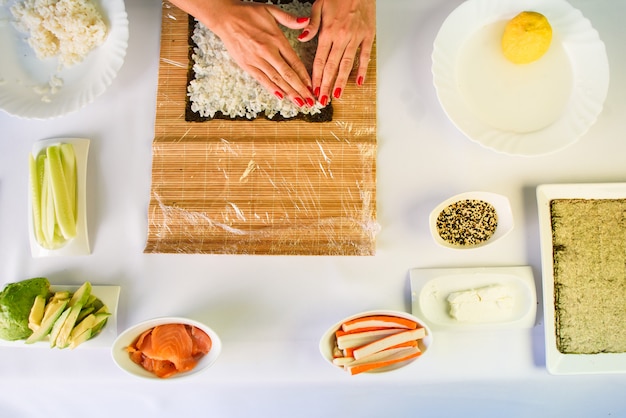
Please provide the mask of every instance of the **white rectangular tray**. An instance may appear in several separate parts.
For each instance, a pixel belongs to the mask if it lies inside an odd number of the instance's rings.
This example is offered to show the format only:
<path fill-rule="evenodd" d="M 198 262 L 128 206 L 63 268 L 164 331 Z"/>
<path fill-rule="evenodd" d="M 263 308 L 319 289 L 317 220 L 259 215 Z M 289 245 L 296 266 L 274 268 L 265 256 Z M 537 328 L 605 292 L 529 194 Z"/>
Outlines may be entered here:
<path fill-rule="evenodd" d="M 111 314 L 105 326 L 97 336 L 81 344 L 77 349 L 111 347 L 114 341 L 117 337 L 117 313 L 120 290 L 120 286 L 102 286 L 92 285 L 92 293 L 102 301 L 107 307 Z M 8 341 L 0 339 L 0 346 L 28 348 L 49 348 L 49 343 L 47 339 L 31 344 L 26 344 L 24 340 Z M 62 291 L 66 290 L 73 291 L 77 290 L 79 286 L 61 285 L 51 285 L 51 291 Z"/>
<path fill-rule="evenodd" d="M 412 314 L 425 321 L 433 331 L 446 330 L 464 331 L 477 330 L 517 328 L 531 328 L 535 325 L 537 302 L 536 289 L 532 269 L 528 266 L 515 266 L 511 267 L 493 267 L 414 269 L 410 270 L 410 276 L 412 296 Z M 473 289 L 494 284 L 501 284 L 508 285 L 512 290 L 515 296 L 515 303 L 512 316 L 503 320 L 475 323 L 461 322 L 456 320 L 449 315 L 447 297 L 452 292 Z"/>
<path fill-rule="evenodd" d="M 570 199 L 574 198 L 591 199 L 626 199 L 626 183 L 603 183 L 599 184 L 549 184 L 537 186 L 537 196 L 541 249 L 542 273 L 546 362 L 547 370 L 552 374 L 616 373 L 626 372 L 626 353 L 572 354 L 563 354 L 557 349 L 555 323 L 553 259 L 552 231 L 550 207 L 550 202 L 555 199 Z"/>

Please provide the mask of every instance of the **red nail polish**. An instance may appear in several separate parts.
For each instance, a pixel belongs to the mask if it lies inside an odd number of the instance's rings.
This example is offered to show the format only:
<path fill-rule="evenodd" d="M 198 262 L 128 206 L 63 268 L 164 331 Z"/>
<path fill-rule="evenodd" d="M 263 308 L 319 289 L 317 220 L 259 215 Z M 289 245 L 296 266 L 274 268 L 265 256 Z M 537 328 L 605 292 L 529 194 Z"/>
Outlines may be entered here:
<path fill-rule="evenodd" d="M 294 100 L 299 107 L 302 107 L 304 104 L 304 102 L 302 98 L 298 97 L 297 96 Z"/>
<path fill-rule="evenodd" d="M 333 93 L 334 98 L 339 99 L 341 95 L 342 91 L 342 89 L 340 88 L 336 88 Z"/>
<path fill-rule="evenodd" d="M 304 30 L 298 37 L 298 39 L 302 39 L 306 37 L 307 35 L 308 37 L 309 32 L 308 30 Z"/>
<path fill-rule="evenodd" d="M 308 17 L 299 17 L 296 19 L 297 23 L 304 23 L 310 20 L 309 19 Z"/>
<path fill-rule="evenodd" d="M 357 79 L 357 84 L 358 86 L 362 86 L 364 82 L 364 78 L 363 76 L 359 76 Z"/>
<path fill-rule="evenodd" d="M 314 95 L 315 97 L 319 97 L 320 92 L 320 88 L 318 87 L 317 86 L 314 90 Z"/>
<path fill-rule="evenodd" d="M 324 95 L 320 98 L 320 103 L 322 106 L 326 106 L 328 102 L 328 96 Z"/>
<path fill-rule="evenodd" d="M 311 98 L 305 98 L 306 102 L 309 107 L 313 107 L 315 105 L 315 101 Z"/>
<path fill-rule="evenodd" d="M 280 91 L 275 91 L 274 94 L 277 98 L 282 100 L 284 96 L 283 95 Z"/>

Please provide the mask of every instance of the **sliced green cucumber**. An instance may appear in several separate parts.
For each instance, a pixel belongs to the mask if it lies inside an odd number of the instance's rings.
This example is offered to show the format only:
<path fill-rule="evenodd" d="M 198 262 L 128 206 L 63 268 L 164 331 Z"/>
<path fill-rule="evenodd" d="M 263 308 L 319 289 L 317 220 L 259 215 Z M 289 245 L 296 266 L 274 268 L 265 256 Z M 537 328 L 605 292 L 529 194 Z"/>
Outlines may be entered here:
<path fill-rule="evenodd" d="M 63 167 L 60 150 L 60 146 L 56 145 L 52 145 L 47 148 L 47 160 L 49 163 L 50 182 L 52 186 L 52 189 L 56 220 L 65 239 L 73 239 L 76 235 L 76 222 L 73 207 L 74 203 L 70 196 L 65 176 L 63 171 Z"/>

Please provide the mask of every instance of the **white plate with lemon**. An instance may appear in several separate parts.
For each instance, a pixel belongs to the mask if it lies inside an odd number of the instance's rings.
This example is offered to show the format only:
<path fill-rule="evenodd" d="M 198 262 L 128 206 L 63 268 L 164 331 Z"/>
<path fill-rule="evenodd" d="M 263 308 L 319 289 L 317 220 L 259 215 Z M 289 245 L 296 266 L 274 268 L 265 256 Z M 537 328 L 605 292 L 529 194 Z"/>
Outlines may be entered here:
<path fill-rule="evenodd" d="M 432 72 L 438 99 L 451 121 L 470 139 L 492 150 L 511 155 L 535 156 L 548 154 L 562 149 L 578 140 L 594 124 L 602 110 L 609 84 L 609 66 L 605 47 L 597 32 L 579 10 L 562 0 L 468 0 L 455 9 L 443 23 L 434 42 Z M 521 50 L 527 45 L 532 51 L 526 54 L 532 58 L 521 63 L 505 55 L 506 48 L 517 42 L 511 49 L 524 56 Z M 502 41 L 508 24 L 508 34 L 514 26 L 535 28 Z M 524 12 L 533 12 L 520 16 Z"/>

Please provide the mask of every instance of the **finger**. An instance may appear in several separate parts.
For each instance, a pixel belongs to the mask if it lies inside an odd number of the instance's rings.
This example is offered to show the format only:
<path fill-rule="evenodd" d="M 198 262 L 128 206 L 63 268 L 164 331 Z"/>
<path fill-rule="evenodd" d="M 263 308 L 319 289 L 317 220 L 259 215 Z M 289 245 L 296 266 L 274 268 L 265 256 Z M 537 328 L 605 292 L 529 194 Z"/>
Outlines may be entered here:
<path fill-rule="evenodd" d="M 322 1 L 314 1 L 311 10 L 310 20 L 306 29 L 310 31 L 311 38 L 317 35 L 321 25 Z"/>
<path fill-rule="evenodd" d="M 274 83 L 282 86 L 281 79 L 301 96 L 304 98 L 311 97 L 311 81 L 307 70 L 293 49 L 289 45 L 278 51 L 278 54 L 273 54 L 269 59 L 269 64 L 274 68 L 276 72 L 273 76 L 275 77 Z"/>
<path fill-rule="evenodd" d="M 278 85 L 272 81 L 264 71 L 257 67 L 253 66 L 248 66 L 242 69 L 245 71 L 257 81 L 263 87 L 271 94 L 282 100 L 286 94 L 283 88 Z"/>
<path fill-rule="evenodd" d="M 356 82 L 357 85 L 361 86 L 364 84 L 366 75 L 369 65 L 373 43 L 373 38 L 362 41 L 361 48 L 358 60 L 358 64 Z"/>
<path fill-rule="evenodd" d="M 325 96 L 329 97 L 340 98 L 342 90 L 337 91 L 337 88 L 333 88 L 335 83 L 342 60 L 344 52 L 347 46 L 345 43 L 333 43 L 323 68 L 320 90 L 321 97 Z"/>
<path fill-rule="evenodd" d="M 289 13 L 283 10 L 276 6 L 267 5 L 268 12 L 272 15 L 277 22 L 288 28 L 296 30 L 299 29 L 303 29 L 309 25 L 310 19 L 306 16 L 296 16 Z"/>
<path fill-rule="evenodd" d="M 321 98 L 325 95 L 327 100 L 329 98 L 328 91 L 330 87 L 327 85 L 325 89 L 322 89 L 322 80 L 326 63 L 332 47 L 332 42 L 327 41 L 326 38 L 320 37 L 318 40 L 318 44 L 312 68 L 312 75 L 311 79 L 315 97 Z"/>
<path fill-rule="evenodd" d="M 333 96 L 335 99 L 339 99 L 347 83 L 350 74 L 354 66 L 355 57 L 357 53 L 358 45 L 357 43 L 353 41 L 348 44 L 342 55 L 336 77 L 333 89 Z"/>

